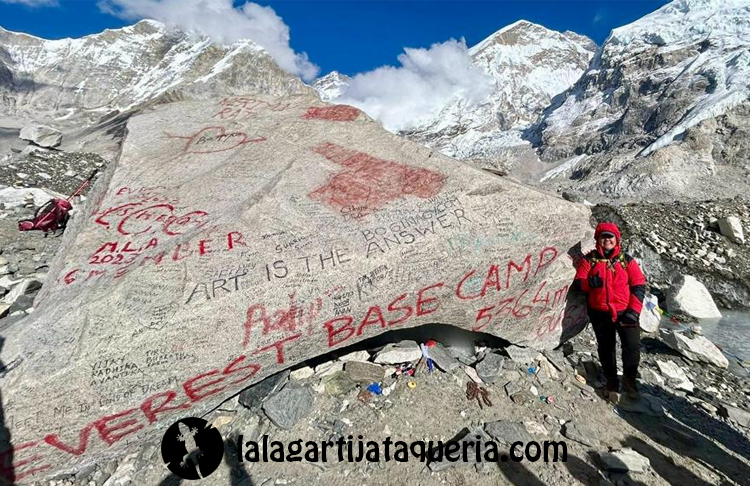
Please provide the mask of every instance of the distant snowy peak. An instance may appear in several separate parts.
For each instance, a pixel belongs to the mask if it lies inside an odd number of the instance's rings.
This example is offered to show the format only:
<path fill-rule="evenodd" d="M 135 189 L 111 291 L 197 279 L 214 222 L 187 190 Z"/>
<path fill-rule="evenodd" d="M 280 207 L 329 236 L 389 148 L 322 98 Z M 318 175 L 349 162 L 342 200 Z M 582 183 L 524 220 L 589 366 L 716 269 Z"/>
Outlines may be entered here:
<path fill-rule="evenodd" d="M 747 44 L 750 34 L 750 0 L 676 0 L 632 23 L 613 30 L 604 45 L 605 53 L 610 54 L 625 51 L 631 52 L 643 48 L 667 46 L 672 49 L 709 39 L 722 44 Z"/>
<path fill-rule="evenodd" d="M 494 79 L 495 88 L 490 96 L 482 103 L 471 105 L 460 100 L 442 110 L 434 119 L 411 131 L 406 135 L 451 156 L 464 159 L 493 159 L 504 158 L 508 148 L 526 145 L 521 133 L 536 120 L 554 97 L 570 88 L 587 68 L 596 50 L 596 44 L 586 37 L 569 32 L 561 33 L 527 21 L 521 20 L 501 29 L 468 50 L 473 63 Z"/>
<path fill-rule="evenodd" d="M 494 78 L 498 86 L 495 98 L 506 106 L 503 115 L 506 119 L 511 120 L 516 128 L 522 128 L 533 122 L 554 96 L 563 92 L 575 83 L 586 69 L 597 48 L 596 44 L 589 38 L 570 32 L 558 32 L 527 21 L 521 20 L 498 31 L 469 50 L 473 62 Z"/>
<path fill-rule="evenodd" d="M 563 32 L 555 31 L 534 23 L 524 20 L 520 20 L 499 30 L 474 46 L 468 51 L 473 58 L 485 57 L 487 51 L 491 51 L 498 46 L 506 46 L 515 49 L 525 46 L 542 50 L 546 47 L 556 47 L 563 43 L 572 42 L 577 48 L 592 51 L 596 49 L 595 43 L 589 38 L 569 31 Z"/>
<path fill-rule="evenodd" d="M 316 80 L 313 87 L 324 101 L 330 101 L 341 96 L 351 80 L 350 77 L 333 70 L 332 72 L 327 75 Z"/>
<path fill-rule="evenodd" d="M 527 21 L 521 20 L 499 30 L 468 50 L 472 64 L 491 77 L 494 87 L 487 98 L 478 102 L 458 97 L 426 119 L 420 119 L 419 124 L 400 134 L 441 151 L 447 155 L 459 158 L 496 158 L 508 148 L 528 144 L 522 140 L 521 132 L 537 119 L 554 97 L 571 87 L 588 67 L 597 47 L 591 39 L 571 32 L 557 32 Z M 335 101 L 337 97 L 352 102 L 345 91 L 351 79 L 335 71 L 315 82 L 314 87 L 324 100 Z M 377 120 L 379 113 L 367 113 Z M 364 103 L 360 108 L 368 110 Z"/>
<path fill-rule="evenodd" d="M 750 98 L 750 0 L 676 0 L 628 25 L 615 29 L 604 43 L 596 61 L 563 101 L 548 112 L 540 125 L 543 148 L 555 157 L 565 157 L 577 153 L 597 153 L 622 145 L 638 148 L 639 155 L 644 156 L 681 140 L 686 131 L 704 121 L 727 113 Z"/>
<path fill-rule="evenodd" d="M 143 20 L 134 25 L 74 39 L 47 40 L 25 34 L 0 29 L 0 103 L 0 115 L 19 125 L 32 121 L 58 125 L 63 129 L 92 122 L 109 112 L 128 110 L 168 93 L 192 96 L 218 96 L 229 93 L 245 93 L 259 91 L 278 95 L 307 90 L 298 78 L 281 70 L 268 53 L 252 40 L 246 39 L 227 45 L 213 43 L 210 39 L 177 31 L 153 20 Z"/>

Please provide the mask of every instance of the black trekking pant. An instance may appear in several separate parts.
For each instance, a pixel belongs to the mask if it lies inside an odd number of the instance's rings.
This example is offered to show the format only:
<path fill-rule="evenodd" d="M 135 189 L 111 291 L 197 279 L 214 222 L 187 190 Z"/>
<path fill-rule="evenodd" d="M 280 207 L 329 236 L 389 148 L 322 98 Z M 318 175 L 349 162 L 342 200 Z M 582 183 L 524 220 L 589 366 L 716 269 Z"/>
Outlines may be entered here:
<path fill-rule="evenodd" d="M 599 358 L 605 378 L 617 380 L 616 349 L 616 334 L 619 335 L 622 349 L 623 373 L 624 377 L 636 378 L 640 359 L 640 329 L 639 325 L 631 326 L 623 326 L 619 322 L 614 323 L 610 314 L 605 312 L 590 310 L 589 315 L 597 341 Z"/>

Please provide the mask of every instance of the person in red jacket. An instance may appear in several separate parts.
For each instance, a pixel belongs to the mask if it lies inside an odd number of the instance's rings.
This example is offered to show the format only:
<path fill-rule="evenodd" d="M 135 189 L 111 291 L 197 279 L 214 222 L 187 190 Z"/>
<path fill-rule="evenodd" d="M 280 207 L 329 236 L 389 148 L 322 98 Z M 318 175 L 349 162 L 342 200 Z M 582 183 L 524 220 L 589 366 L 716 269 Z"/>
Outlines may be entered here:
<path fill-rule="evenodd" d="M 632 397 L 637 395 L 636 380 L 640 358 L 640 336 L 639 319 L 645 292 L 646 280 L 637 262 L 622 250 L 620 244 L 621 233 L 617 225 L 610 222 L 598 223 L 595 232 L 596 248 L 580 259 L 575 278 L 574 285 L 587 294 L 588 314 L 597 339 L 599 357 L 606 380 L 606 388 L 608 392 L 619 391 L 619 384 L 615 354 L 616 346 L 616 333 L 620 336 L 623 366 L 623 391 Z"/>

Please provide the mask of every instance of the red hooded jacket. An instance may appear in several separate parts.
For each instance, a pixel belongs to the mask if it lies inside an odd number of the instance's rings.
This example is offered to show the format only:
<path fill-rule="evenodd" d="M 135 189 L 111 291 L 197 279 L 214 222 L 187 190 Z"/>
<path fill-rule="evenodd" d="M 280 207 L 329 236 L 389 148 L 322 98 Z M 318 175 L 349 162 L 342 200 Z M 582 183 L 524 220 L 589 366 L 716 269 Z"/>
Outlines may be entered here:
<path fill-rule="evenodd" d="M 616 224 L 609 222 L 598 223 L 595 232 L 597 248 L 580 260 L 575 278 L 579 283 L 581 289 L 588 294 L 588 307 L 594 310 L 607 312 L 611 314 L 613 323 L 618 320 L 618 315 L 626 311 L 632 311 L 636 316 L 640 316 L 645 290 L 645 278 L 637 262 L 630 256 L 622 252 L 620 244 L 621 236 L 620 231 Z M 616 245 L 609 257 L 605 257 L 604 249 L 599 245 L 599 235 L 603 232 L 612 232 L 616 238 Z M 603 280 L 603 286 L 599 288 L 591 288 L 587 277 L 597 275 Z"/>

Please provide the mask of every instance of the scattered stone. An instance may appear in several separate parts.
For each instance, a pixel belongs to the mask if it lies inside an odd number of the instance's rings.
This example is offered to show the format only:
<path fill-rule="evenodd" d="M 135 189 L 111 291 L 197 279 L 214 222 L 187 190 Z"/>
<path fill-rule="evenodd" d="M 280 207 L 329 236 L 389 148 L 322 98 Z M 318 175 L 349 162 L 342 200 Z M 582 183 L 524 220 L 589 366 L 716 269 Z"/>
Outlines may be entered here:
<path fill-rule="evenodd" d="M 650 465 L 649 459 L 641 455 L 635 451 L 629 448 L 625 448 L 621 450 L 610 452 L 598 452 L 598 458 L 601 464 L 606 470 L 614 472 L 644 472 Z"/>
<path fill-rule="evenodd" d="M 742 224 L 740 219 L 736 215 L 718 219 L 718 224 L 720 233 L 731 241 L 738 244 L 744 244 L 744 237 Z"/>
<path fill-rule="evenodd" d="M 413 341 L 405 340 L 398 343 L 392 343 L 387 345 L 375 355 L 374 363 L 391 364 L 396 364 L 416 361 L 423 355 L 418 344 Z"/>
<path fill-rule="evenodd" d="M 475 369 L 469 366 L 464 366 L 464 371 L 470 379 L 476 383 L 480 384 L 484 383 L 483 381 L 478 375 Z"/>
<path fill-rule="evenodd" d="M 0 302 L 0 318 L 2 318 L 6 316 L 9 312 L 9 310 L 11 306 L 11 304 L 7 304 L 3 303 Z"/>
<path fill-rule="evenodd" d="M 475 353 L 468 349 L 463 348 L 458 346 L 448 346 L 445 348 L 450 355 L 458 360 L 462 364 L 470 366 L 477 362 L 477 357 Z"/>
<path fill-rule="evenodd" d="M 494 353 L 489 353 L 478 363 L 475 366 L 478 376 L 485 382 L 494 383 L 501 377 L 504 363 L 504 358 Z"/>
<path fill-rule="evenodd" d="M 287 370 L 271 375 L 263 380 L 243 390 L 240 394 L 238 398 L 239 403 L 253 412 L 257 412 L 261 409 L 264 400 L 270 395 L 281 388 L 288 379 L 290 372 Z"/>
<path fill-rule="evenodd" d="M 30 295 L 21 295 L 16 299 L 10 307 L 9 312 L 12 314 L 18 311 L 27 311 L 33 308 L 34 296 Z"/>
<path fill-rule="evenodd" d="M 711 414 L 717 414 L 718 410 L 717 407 L 712 404 L 707 402 L 701 401 L 698 405 L 705 410 L 707 412 Z"/>
<path fill-rule="evenodd" d="M 504 444 L 509 445 L 516 441 L 520 441 L 526 443 L 533 441 L 533 438 L 523 423 L 502 420 L 495 422 L 484 424 L 484 429 L 487 433 L 498 441 Z"/>
<path fill-rule="evenodd" d="M 429 357 L 432 359 L 439 369 L 445 372 L 451 372 L 457 369 L 461 364 L 458 359 L 452 356 L 447 349 L 440 343 L 438 343 L 434 346 L 428 348 Z"/>
<path fill-rule="evenodd" d="M 370 354 L 365 350 L 359 350 L 340 357 L 339 360 L 343 362 L 357 361 L 360 362 L 369 362 Z"/>
<path fill-rule="evenodd" d="M 369 384 L 375 382 L 381 382 L 384 377 L 384 370 L 382 366 L 372 363 L 357 361 L 350 361 L 345 364 L 344 370 L 355 383 L 362 383 Z"/>
<path fill-rule="evenodd" d="M 23 295 L 34 295 L 42 286 L 42 282 L 35 278 L 27 278 L 22 280 L 18 283 L 11 287 L 10 291 L 3 298 L 4 302 L 10 304 L 14 303 L 17 299 Z"/>
<path fill-rule="evenodd" d="M 527 430 L 527 432 L 533 436 L 547 436 L 549 433 L 545 427 L 541 424 L 535 421 L 524 421 L 523 424 Z"/>
<path fill-rule="evenodd" d="M 311 377 L 315 374 L 314 370 L 309 366 L 305 366 L 293 371 L 291 371 L 290 375 L 291 379 L 299 381 L 304 380 Z"/>
<path fill-rule="evenodd" d="M 684 333 L 673 332 L 668 330 L 661 330 L 660 335 L 661 339 L 670 347 L 689 359 L 695 361 L 705 362 L 727 370 L 729 364 L 728 360 L 724 355 L 714 344 L 702 335 L 688 335 Z"/>
<path fill-rule="evenodd" d="M 640 376 L 642 380 L 649 384 L 659 386 L 663 386 L 665 382 L 663 377 L 653 370 L 648 368 L 643 368 L 640 372 Z"/>
<path fill-rule="evenodd" d="M 531 348 L 525 348 L 513 345 L 511 345 L 505 348 L 506 352 L 513 362 L 521 364 L 529 364 L 533 362 L 535 357 L 540 353 L 536 350 Z"/>
<path fill-rule="evenodd" d="M 718 414 L 723 417 L 731 420 L 744 428 L 750 428 L 750 412 L 722 401 L 718 409 Z"/>
<path fill-rule="evenodd" d="M 670 384 L 676 388 L 691 392 L 693 391 L 693 383 L 690 381 L 682 368 L 671 360 L 664 362 L 666 361 L 657 360 L 656 362 L 658 367 L 661 372 L 667 379 Z"/>
<path fill-rule="evenodd" d="M 528 393 L 521 391 L 510 396 L 510 398 L 515 404 L 523 406 L 532 403 L 533 399 Z"/>
<path fill-rule="evenodd" d="M 667 305 L 671 314 L 684 314 L 694 318 L 721 318 L 722 316 L 709 292 L 704 285 L 692 276 L 688 275 L 679 275 L 673 282 L 667 293 Z"/>
<path fill-rule="evenodd" d="M 347 372 L 343 371 L 338 371 L 323 378 L 322 383 L 324 385 L 325 391 L 328 395 L 337 396 L 344 394 L 356 387 L 356 382 L 351 378 Z"/>
<path fill-rule="evenodd" d="M 295 384 L 294 382 L 290 382 L 278 392 L 266 399 L 262 408 L 267 417 L 278 427 L 286 430 L 290 429 L 300 420 L 309 414 L 314 402 L 313 392 L 307 387 Z"/>
<path fill-rule="evenodd" d="M 596 431 L 589 421 L 572 421 L 567 423 L 563 426 L 562 433 L 565 437 L 590 447 L 599 447 L 600 443 L 595 437 L 599 435 L 598 431 Z"/>
<path fill-rule="evenodd" d="M 332 361 L 323 363 L 315 367 L 314 371 L 316 376 L 320 377 L 324 377 L 330 375 L 339 371 L 343 370 L 344 363 L 339 361 Z"/>
<path fill-rule="evenodd" d="M 30 125 L 22 128 L 19 135 L 19 138 L 32 142 L 40 147 L 51 148 L 60 146 L 62 142 L 62 134 L 60 131 L 50 127 L 39 125 Z"/>

